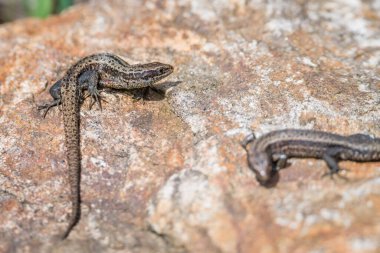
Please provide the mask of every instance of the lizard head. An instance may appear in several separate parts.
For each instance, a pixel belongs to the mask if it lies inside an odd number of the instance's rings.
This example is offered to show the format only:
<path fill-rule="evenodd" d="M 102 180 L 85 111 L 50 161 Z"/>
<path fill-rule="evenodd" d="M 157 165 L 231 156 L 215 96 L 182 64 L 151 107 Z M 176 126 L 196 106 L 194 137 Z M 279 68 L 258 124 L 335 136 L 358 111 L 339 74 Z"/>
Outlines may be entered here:
<path fill-rule="evenodd" d="M 269 182 L 269 181 L 273 176 L 272 166 L 272 162 L 269 155 L 265 152 L 251 152 L 253 153 L 248 155 L 248 161 L 250 169 L 255 173 L 256 177 L 256 178 L 260 183 L 264 185 Z"/>
<path fill-rule="evenodd" d="M 172 73 L 173 72 L 173 68 L 171 65 L 158 62 L 154 62 L 145 64 L 141 65 L 138 65 L 142 67 L 140 71 L 138 71 L 138 78 L 143 82 L 147 83 L 148 86 L 153 84 L 158 81 L 166 77 Z"/>

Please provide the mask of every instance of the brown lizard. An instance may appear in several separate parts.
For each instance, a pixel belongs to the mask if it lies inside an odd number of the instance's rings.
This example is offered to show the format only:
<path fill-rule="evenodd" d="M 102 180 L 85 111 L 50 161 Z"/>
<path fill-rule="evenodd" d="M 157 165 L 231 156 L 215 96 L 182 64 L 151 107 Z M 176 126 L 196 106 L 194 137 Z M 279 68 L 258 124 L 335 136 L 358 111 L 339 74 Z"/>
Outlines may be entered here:
<path fill-rule="evenodd" d="M 327 175 L 337 174 L 341 170 L 337 163 L 342 160 L 348 160 L 361 162 L 380 161 L 380 139 L 363 134 L 356 134 L 348 136 L 344 136 L 327 132 L 313 130 L 291 129 L 285 129 L 270 132 L 256 139 L 253 134 L 247 136 L 242 144 L 248 155 L 248 163 L 250 168 L 255 174 L 258 181 L 263 185 L 267 185 L 280 169 L 286 166 L 288 158 L 294 157 L 323 159 L 329 167 L 329 171 Z"/>
<path fill-rule="evenodd" d="M 119 57 L 108 53 L 101 53 L 88 56 L 80 60 L 76 63 L 68 70 L 63 78 L 59 80 L 51 87 L 49 91 L 54 100 L 50 103 L 39 107 L 38 109 L 45 109 L 44 118 L 50 108 L 62 104 L 66 151 L 69 170 L 69 179 L 71 194 L 72 209 L 69 224 L 61 239 L 64 239 L 67 237 L 80 218 L 80 176 L 81 166 L 80 143 L 80 105 L 83 98 L 82 91 L 87 90 L 91 96 L 91 100 L 95 100 L 100 105 L 99 89 L 107 88 L 110 89 L 121 89 L 126 90 L 152 87 L 158 81 L 170 75 L 173 71 L 173 66 L 157 62 L 142 64 L 130 65 Z"/>

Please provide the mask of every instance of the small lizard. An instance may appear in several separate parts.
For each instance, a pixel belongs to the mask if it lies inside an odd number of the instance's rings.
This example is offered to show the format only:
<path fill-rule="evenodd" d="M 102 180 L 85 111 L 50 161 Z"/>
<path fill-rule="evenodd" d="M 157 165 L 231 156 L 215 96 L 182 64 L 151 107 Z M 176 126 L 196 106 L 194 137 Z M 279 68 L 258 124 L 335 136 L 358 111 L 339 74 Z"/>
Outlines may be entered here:
<path fill-rule="evenodd" d="M 285 167 L 287 163 L 287 159 L 292 157 L 307 158 L 314 158 L 323 159 L 329 168 L 329 172 L 326 174 L 332 175 L 337 173 L 341 170 L 338 165 L 339 160 L 348 160 L 360 162 L 375 161 L 380 161 L 380 138 L 372 138 L 371 136 L 363 134 L 356 134 L 348 136 L 344 136 L 321 131 L 293 129 L 284 129 L 270 132 L 256 139 L 254 134 L 248 135 L 242 143 L 243 148 L 247 151 L 249 167 L 255 174 L 258 181 L 263 185 L 268 184 L 273 177 L 277 174 L 280 169 Z M 248 144 L 251 147 L 247 148 Z"/>
<path fill-rule="evenodd" d="M 61 239 L 65 239 L 79 220 L 80 216 L 80 172 L 81 168 L 80 145 L 80 117 L 79 112 L 81 103 L 83 99 L 82 91 L 88 90 L 92 102 L 93 99 L 101 106 L 100 102 L 99 89 L 107 88 L 110 89 L 121 89 L 126 90 L 152 87 L 158 81 L 168 76 L 174 71 L 171 65 L 155 62 L 144 64 L 130 65 L 119 57 L 108 53 L 101 53 L 88 56 L 80 60 L 71 67 L 66 73 L 63 78 L 59 80 L 51 87 L 49 91 L 54 100 L 50 103 L 39 107 L 38 109 L 45 109 L 44 118 L 49 109 L 55 106 L 62 105 L 65 138 L 65 142 L 69 172 L 69 179 L 71 194 L 72 209 L 69 224 Z"/>

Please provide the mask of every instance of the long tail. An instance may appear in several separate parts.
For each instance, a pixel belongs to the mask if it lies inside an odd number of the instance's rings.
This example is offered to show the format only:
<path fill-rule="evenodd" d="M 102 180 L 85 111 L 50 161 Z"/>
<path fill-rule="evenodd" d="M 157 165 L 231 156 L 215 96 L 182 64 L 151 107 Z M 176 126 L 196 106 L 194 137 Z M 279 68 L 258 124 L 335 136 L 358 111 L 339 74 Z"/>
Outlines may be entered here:
<path fill-rule="evenodd" d="M 68 226 L 62 237 L 63 240 L 68 236 L 73 228 L 78 222 L 80 218 L 80 184 L 81 166 L 80 143 L 80 117 L 79 110 L 80 106 L 79 97 L 79 92 L 77 88 L 77 83 L 68 81 L 67 85 L 61 87 L 62 96 L 63 116 L 64 121 L 65 141 L 69 171 L 69 181 L 71 194 L 70 197 L 72 204 L 72 209 Z"/>
<path fill-rule="evenodd" d="M 77 198 L 76 200 L 72 200 L 72 212 L 70 217 L 69 224 L 64 233 L 62 236 L 62 238 L 63 240 L 67 238 L 71 231 L 78 222 L 80 218 L 80 195 L 78 194 Z M 73 193 L 71 197 L 73 198 Z M 79 191 L 77 192 L 79 193 Z"/>

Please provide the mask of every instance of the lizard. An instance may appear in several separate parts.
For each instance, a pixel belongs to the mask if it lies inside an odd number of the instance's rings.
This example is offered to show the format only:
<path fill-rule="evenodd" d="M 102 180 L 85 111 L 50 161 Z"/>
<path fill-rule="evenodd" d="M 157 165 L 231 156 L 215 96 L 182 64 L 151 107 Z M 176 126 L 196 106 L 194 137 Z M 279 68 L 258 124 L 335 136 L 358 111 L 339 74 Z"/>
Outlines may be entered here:
<path fill-rule="evenodd" d="M 287 163 L 287 159 L 292 157 L 301 158 L 312 158 L 323 159 L 329 168 L 329 172 L 325 175 L 333 175 L 338 173 L 342 170 L 337 163 L 341 160 L 348 160 L 360 162 L 376 161 L 380 161 L 380 138 L 374 138 L 368 135 L 359 133 L 347 136 L 321 131 L 296 129 L 284 129 L 270 132 L 258 138 L 253 134 L 247 136 L 242 143 L 243 148 L 246 150 L 250 169 L 254 172 L 259 183 L 266 186 L 277 173 L 280 169 L 285 167 Z"/>
<path fill-rule="evenodd" d="M 173 66 L 157 62 L 131 65 L 118 56 L 108 53 L 100 53 L 88 56 L 81 59 L 69 68 L 65 75 L 54 84 L 49 90 L 50 94 L 54 100 L 49 103 L 38 107 L 39 110 L 45 110 L 44 118 L 51 107 L 61 105 L 63 114 L 66 153 L 69 172 L 69 176 L 68 180 L 70 185 L 71 212 L 69 220 L 69 224 L 62 236 L 62 239 L 66 239 L 80 219 L 80 183 L 81 165 L 80 142 L 80 106 L 83 99 L 84 101 L 83 92 L 86 89 L 91 97 L 91 101 L 97 102 L 101 109 L 99 90 L 104 89 L 109 89 L 128 90 L 154 87 L 155 83 L 173 73 Z"/>

